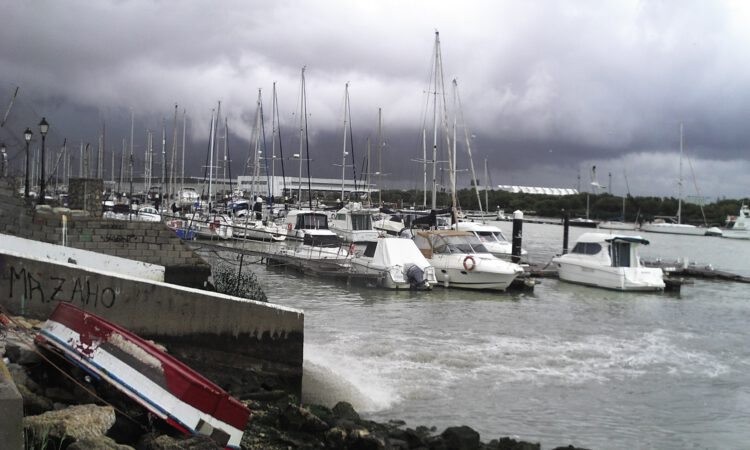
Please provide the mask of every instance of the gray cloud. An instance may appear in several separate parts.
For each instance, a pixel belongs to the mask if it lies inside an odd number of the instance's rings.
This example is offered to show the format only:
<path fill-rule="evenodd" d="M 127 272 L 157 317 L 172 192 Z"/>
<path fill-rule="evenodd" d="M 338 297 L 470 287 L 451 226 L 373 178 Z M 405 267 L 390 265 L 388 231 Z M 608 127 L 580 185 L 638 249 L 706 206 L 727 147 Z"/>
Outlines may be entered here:
<path fill-rule="evenodd" d="M 680 122 L 685 122 L 685 149 L 692 159 L 697 184 L 705 196 L 748 196 L 746 183 L 737 182 L 747 173 L 750 133 L 745 123 L 750 114 L 748 52 L 750 8 L 742 2 L 722 1 L 605 2 L 481 1 L 459 6 L 452 2 L 239 1 L 178 3 L 140 0 L 75 2 L 13 2 L 5 7 L 0 50 L 0 106 L 4 109 L 15 85 L 22 92 L 10 123 L 17 128 L 47 115 L 59 140 L 95 142 L 103 120 L 107 122 L 110 148 L 119 148 L 121 139 L 129 135 L 129 111 L 136 115 L 136 146 L 143 148 L 146 128 L 160 130 L 163 118 L 170 127 L 175 102 L 190 115 L 190 166 L 196 174 L 203 163 L 210 113 L 219 99 L 229 119 L 235 162 L 246 158 L 259 87 L 263 89 L 264 106 L 270 131 L 271 85 L 277 82 L 285 152 L 297 152 L 300 68 L 307 65 L 307 99 L 315 176 L 338 176 L 332 164 L 340 159 L 344 84 L 350 82 L 352 121 L 359 156 L 365 154 L 364 138 L 375 135 L 377 108 L 382 106 L 387 143 L 385 169 L 393 186 L 412 187 L 419 165 L 409 160 L 421 157 L 420 141 L 435 29 L 440 29 L 446 84 L 457 77 L 465 121 L 474 140 L 477 168 L 487 156 L 494 183 L 574 187 L 578 171 L 585 178 L 591 165 L 596 163 L 602 175 L 628 173 L 632 193 L 674 195 Z M 467 167 L 464 155 L 458 167 Z M 3 139 L 12 140 L 5 129 Z"/>

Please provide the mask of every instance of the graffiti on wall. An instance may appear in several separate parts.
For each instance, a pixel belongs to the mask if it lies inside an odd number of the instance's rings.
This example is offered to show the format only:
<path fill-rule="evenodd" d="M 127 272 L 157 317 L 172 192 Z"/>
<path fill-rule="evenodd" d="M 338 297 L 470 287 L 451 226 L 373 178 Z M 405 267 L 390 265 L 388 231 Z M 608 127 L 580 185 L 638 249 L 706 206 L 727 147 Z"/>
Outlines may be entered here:
<path fill-rule="evenodd" d="M 75 277 L 69 278 L 53 275 L 36 277 L 40 274 L 35 274 L 23 268 L 18 269 L 10 264 L 7 279 L 9 279 L 9 288 L 8 297 L 12 299 L 23 296 L 27 301 L 38 301 L 45 303 L 56 301 L 60 301 L 96 307 L 101 305 L 105 308 L 112 308 L 116 302 L 117 292 L 113 287 L 92 283 L 89 277 Z"/>

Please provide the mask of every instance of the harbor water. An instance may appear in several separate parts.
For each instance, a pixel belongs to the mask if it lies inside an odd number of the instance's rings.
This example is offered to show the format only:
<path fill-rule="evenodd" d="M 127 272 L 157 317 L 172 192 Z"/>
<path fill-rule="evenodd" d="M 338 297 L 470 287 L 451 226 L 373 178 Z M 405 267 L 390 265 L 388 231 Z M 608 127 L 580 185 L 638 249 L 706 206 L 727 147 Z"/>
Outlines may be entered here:
<path fill-rule="evenodd" d="M 568 284 L 554 279 L 543 279 L 532 293 L 490 293 L 437 288 L 430 292 L 396 292 L 349 286 L 341 282 L 302 276 L 293 271 L 256 264 L 252 265 L 270 301 L 305 310 L 305 368 L 303 391 L 304 401 L 328 404 L 347 399 L 366 417 L 377 420 L 403 419 L 410 426 L 436 426 L 438 432 L 447 426 L 468 425 L 480 432 L 483 442 L 506 435 L 541 443 L 544 449 L 569 444 L 596 449 L 747 449 L 750 435 L 750 284 L 699 280 L 684 286 L 680 294 L 622 293 Z M 646 258 L 683 259 L 750 276 L 750 241 L 642 233 L 652 243 L 640 252 Z M 562 248 L 562 227 L 556 225 L 524 224 L 524 246 L 533 262 L 545 264 Z M 571 228 L 570 247 L 585 229 Z M 498 222 L 506 235 L 509 239 L 511 223 Z"/>

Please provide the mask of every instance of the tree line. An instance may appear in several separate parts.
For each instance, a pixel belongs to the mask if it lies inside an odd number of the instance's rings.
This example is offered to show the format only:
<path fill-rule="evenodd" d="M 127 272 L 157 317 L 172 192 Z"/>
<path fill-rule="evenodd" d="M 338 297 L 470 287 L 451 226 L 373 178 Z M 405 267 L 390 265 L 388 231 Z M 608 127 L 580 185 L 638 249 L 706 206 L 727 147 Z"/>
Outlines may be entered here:
<path fill-rule="evenodd" d="M 581 193 L 574 195 L 556 196 L 550 195 L 515 193 L 498 190 L 487 191 L 487 203 L 489 207 L 485 205 L 485 194 L 482 190 L 480 194 L 483 210 L 491 212 L 502 210 L 509 214 L 516 210 L 522 210 L 525 214 L 546 217 L 562 217 L 567 212 L 571 218 L 586 217 L 587 197 L 588 196 L 588 217 L 595 220 L 622 220 L 623 198 L 606 193 L 596 194 Z M 750 203 L 747 197 L 742 199 L 719 199 L 702 207 L 698 204 L 682 202 L 682 222 L 697 225 L 724 226 L 727 216 L 737 214 L 742 203 Z M 626 196 L 625 201 L 625 222 L 648 222 L 657 217 L 674 217 L 678 209 L 678 199 L 671 197 L 640 197 Z M 394 207 L 422 209 L 423 195 L 422 190 L 384 190 L 381 195 L 384 203 Z M 474 189 L 462 189 L 457 192 L 457 204 L 463 210 L 479 210 L 477 198 Z M 450 195 L 446 192 L 438 192 L 437 197 L 438 208 L 443 208 L 450 204 Z M 428 192 L 427 199 L 428 207 L 432 196 Z"/>

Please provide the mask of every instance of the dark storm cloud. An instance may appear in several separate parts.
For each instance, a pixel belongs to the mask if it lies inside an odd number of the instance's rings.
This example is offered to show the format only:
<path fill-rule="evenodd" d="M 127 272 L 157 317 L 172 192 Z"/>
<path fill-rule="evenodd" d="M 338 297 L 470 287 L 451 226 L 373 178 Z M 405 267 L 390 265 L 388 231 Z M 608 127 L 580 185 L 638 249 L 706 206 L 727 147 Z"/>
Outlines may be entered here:
<path fill-rule="evenodd" d="M 52 120 L 59 138 L 95 143 L 103 121 L 107 123 L 109 147 L 120 148 L 122 137 L 129 137 L 131 110 L 136 118 L 135 146 L 143 149 L 146 129 L 160 130 L 164 119 L 170 136 L 174 103 L 190 115 L 189 152 L 195 174 L 203 163 L 211 110 L 222 99 L 222 111 L 228 116 L 236 162 L 246 158 L 255 115 L 258 88 L 262 88 L 269 131 L 272 82 L 277 82 L 285 153 L 297 152 L 300 67 L 307 66 L 307 100 L 315 176 L 337 176 L 342 144 L 344 83 L 349 82 L 357 156 L 365 154 L 365 136 L 375 136 L 377 108 L 382 107 L 387 142 L 384 169 L 393 185 L 411 186 L 422 169 L 410 160 L 421 158 L 421 135 L 435 29 L 440 29 L 446 86 L 457 77 L 465 123 L 473 139 L 477 168 L 486 156 L 494 183 L 575 187 L 579 172 L 587 187 L 591 165 L 600 166 L 600 178 L 611 172 L 624 191 L 623 173 L 627 172 L 632 192 L 675 195 L 680 121 L 685 123 L 685 151 L 704 195 L 747 196 L 747 187 L 732 181 L 747 173 L 750 112 L 748 50 L 750 9 L 742 2 L 667 1 L 655 2 L 562 2 L 480 1 L 458 6 L 455 2 L 317 2 L 166 2 L 139 0 L 135 1 L 15 2 L 4 8 L 5 23 L 0 29 L 0 105 L 3 112 L 15 86 L 21 86 L 15 122 L 37 123 L 41 114 Z M 469 166 L 461 150 L 458 168 Z"/>

